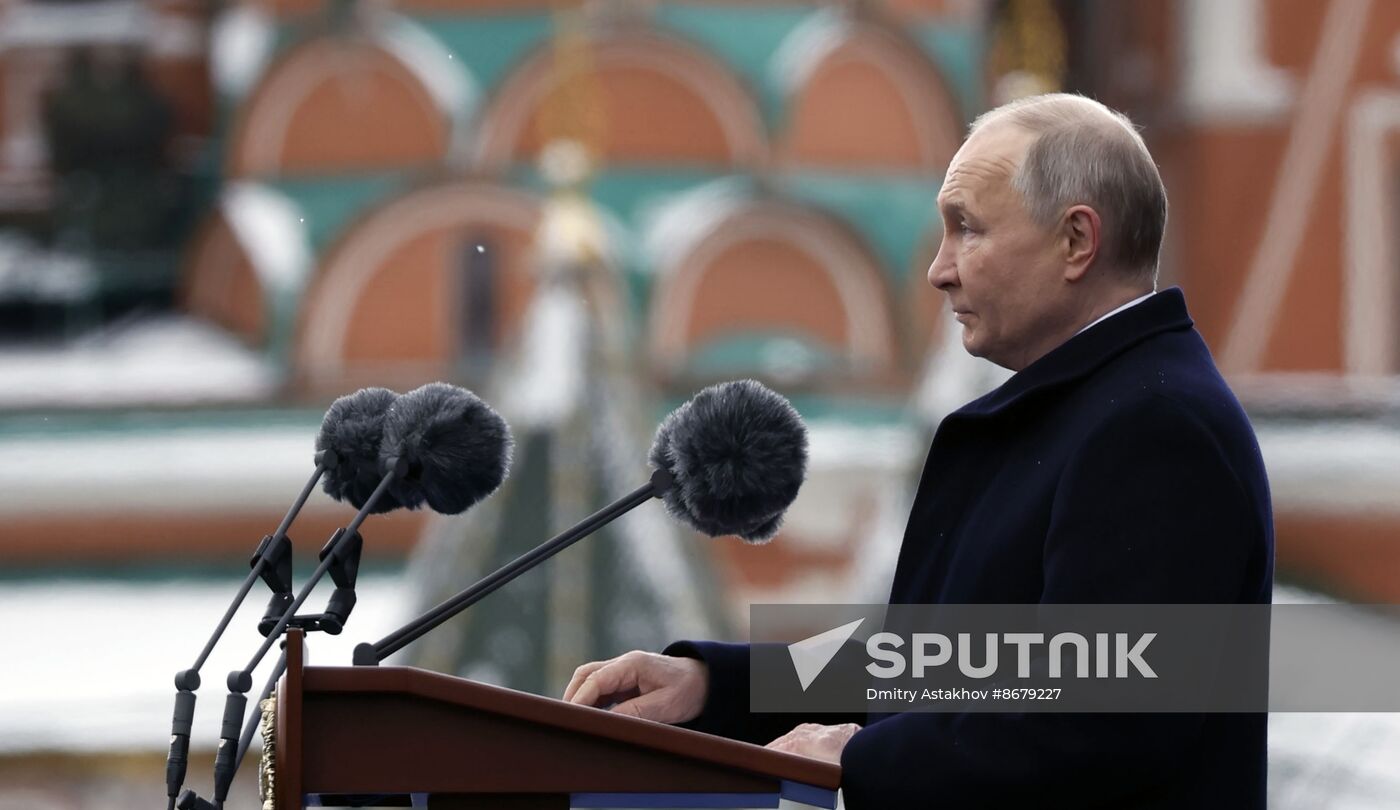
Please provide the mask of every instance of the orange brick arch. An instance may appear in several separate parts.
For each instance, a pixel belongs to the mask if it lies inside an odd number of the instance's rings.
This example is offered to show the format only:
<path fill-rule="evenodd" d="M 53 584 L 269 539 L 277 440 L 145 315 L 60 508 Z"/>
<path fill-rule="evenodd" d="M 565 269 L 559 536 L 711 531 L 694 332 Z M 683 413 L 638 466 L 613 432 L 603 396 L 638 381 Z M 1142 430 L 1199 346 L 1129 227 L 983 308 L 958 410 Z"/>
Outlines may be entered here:
<path fill-rule="evenodd" d="M 692 235 L 691 247 L 670 266 L 657 269 L 661 276 L 651 302 L 649 331 L 653 365 L 665 376 L 682 369 L 690 352 L 725 335 L 749 331 L 797 334 L 843 358 L 852 377 L 879 381 L 897 373 L 902 354 L 888 289 L 878 264 L 856 235 L 826 215 L 785 201 L 765 200 L 740 204 L 724 216 L 713 219 L 703 233 Z"/>
<path fill-rule="evenodd" d="M 790 93 L 787 120 L 779 141 L 778 155 L 785 164 L 865 170 L 876 169 L 915 170 L 931 174 L 943 172 L 960 143 L 965 126 L 964 117 L 940 69 L 906 36 L 897 30 L 868 21 L 818 20 L 795 32 L 790 46 L 798 53 L 789 68 Z"/>
<path fill-rule="evenodd" d="M 232 130 L 226 161 L 226 173 L 231 178 L 308 173 L 370 170 L 435 164 L 445 157 L 452 140 L 453 121 L 414 72 L 391 53 L 373 42 L 325 37 L 295 46 L 272 65 L 241 107 Z"/>
<path fill-rule="evenodd" d="M 456 375 L 464 324 L 462 276 L 463 257 L 479 243 L 491 251 L 495 282 L 493 326 L 495 345 L 509 345 L 515 337 L 535 286 L 530 256 L 533 238 L 540 216 L 540 201 L 525 192 L 488 183 L 458 181 L 417 189 L 383 205 L 352 226 L 324 257 L 306 296 L 296 336 L 294 371 L 297 382 L 316 391 L 370 383 L 410 385 Z"/>
<path fill-rule="evenodd" d="M 767 136 L 756 101 L 738 79 L 716 58 L 681 40 L 648 29 L 594 34 L 587 50 L 604 126 L 600 151 L 605 162 L 679 164 L 758 167 L 767 159 Z M 540 119 L 545 101 L 557 82 L 554 46 L 544 45 L 498 87 L 480 123 L 476 157 L 480 166 L 497 169 L 510 164 L 534 160 L 541 147 Z"/>

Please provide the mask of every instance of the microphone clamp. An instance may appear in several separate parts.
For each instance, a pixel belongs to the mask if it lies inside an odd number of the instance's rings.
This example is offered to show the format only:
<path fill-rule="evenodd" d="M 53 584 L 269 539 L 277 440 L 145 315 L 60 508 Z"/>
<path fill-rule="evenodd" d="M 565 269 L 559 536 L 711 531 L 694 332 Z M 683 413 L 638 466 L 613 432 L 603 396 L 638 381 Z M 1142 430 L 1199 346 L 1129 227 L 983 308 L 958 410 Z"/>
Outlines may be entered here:
<path fill-rule="evenodd" d="M 191 789 L 185 789 L 180 794 L 175 804 L 176 808 L 180 810 L 217 810 L 215 804 L 200 797 Z"/>

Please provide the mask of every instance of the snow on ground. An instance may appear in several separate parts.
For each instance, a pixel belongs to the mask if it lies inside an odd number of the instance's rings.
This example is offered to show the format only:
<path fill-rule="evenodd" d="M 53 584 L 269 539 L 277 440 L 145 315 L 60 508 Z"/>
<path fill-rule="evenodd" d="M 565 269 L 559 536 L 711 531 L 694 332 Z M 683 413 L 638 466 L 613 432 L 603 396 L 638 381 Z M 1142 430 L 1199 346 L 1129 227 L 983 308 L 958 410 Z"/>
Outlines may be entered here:
<path fill-rule="evenodd" d="M 5 651 L 5 665 L 0 668 L 0 754 L 34 750 L 105 751 L 165 750 L 168 746 L 176 672 L 190 667 L 236 592 L 242 572 L 231 570 L 229 579 L 148 581 L 85 578 L 0 582 L 0 641 Z M 266 606 L 268 590 L 256 584 L 202 671 L 191 746 L 208 751 L 217 744 L 228 672 L 244 668 L 262 640 L 255 627 Z M 404 581 L 397 574 L 364 574 L 357 584 L 358 601 L 342 636 L 310 635 L 310 661 L 322 665 L 349 665 L 354 644 L 377 640 L 407 620 L 408 598 Z M 320 612 L 333 587 L 327 577 L 307 601 L 303 612 Z M 260 691 L 277 659 L 278 648 L 273 648 L 255 673 L 255 688 Z M 309 570 L 297 578 L 299 588 Z"/>
<path fill-rule="evenodd" d="M 1273 810 L 1377 810 L 1400 807 L 1400 713 L 1274 713 L 1269 719 L 1269 807 Z"/>
<path fill-rule="evenodd" d="M 265 402 L 274 392 L 280 375 L 271 363 L 217 327 L 192 318 L 170 315 L 129 323 L 72 344 L 57 346 L 0 346 L 0 408 L 35 408 L 53 406 L 107 406 L 157 403 L 166 406 L 214 402 Z"/>
<path fill-rule="evenodd" d="M 1394 513 L 1400 506 L 1395 494 L 1400 491 L 1400 429 L 1388 424 L 1334 421 L 1319 421 L 1305 425 L 1260 423 L 1256 430 L 1267 470 L 1274 504 L 1287 504 L 1292 510 L 1316 509 L 1346 514 L 1358 511 Z"/>
<path fill-rule="evenodd" d="M 314 470 L 316 423 L 299 424 L 260 424 L 220 427 L 141 428 L 20 434 L 0 438 L 0 513 L 59 513 L 79 508 L 95 513 L 225 508 L 229 509 L 270 507 L 284 510 Z M 330 499 L 318 488 L 308 503 L 313 507 L 330 505 Z"/>
<path fill-rule="evenodd" d="M 1368 810 L 1400 807 L 1400 713 L 1322 713 L 1282 712 L 1269 715 L 1269 807 L 1273 810 Z M 1274 604 L 1310 604 L 1335 602 L 1326 596 L 1288 586 L 1275 586 Z"/>

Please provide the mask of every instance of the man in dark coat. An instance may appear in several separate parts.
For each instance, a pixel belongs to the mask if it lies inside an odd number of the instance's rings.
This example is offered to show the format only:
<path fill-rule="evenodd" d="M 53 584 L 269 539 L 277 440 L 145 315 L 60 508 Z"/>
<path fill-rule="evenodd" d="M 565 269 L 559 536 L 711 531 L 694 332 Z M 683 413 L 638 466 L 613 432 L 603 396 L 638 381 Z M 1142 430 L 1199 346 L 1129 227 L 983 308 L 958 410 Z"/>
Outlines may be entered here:
<path fill-rule="evenodd" d="M 937 430 L 913 504 L 890 595 L 890 603 L 1269 603 L 1274 559 L 1271 508 L 1262 459 L 1250 424 L 1192 324 L 1180 289 L 1152 292 L 1166 212 L 1165 191 L 1147 149 L 1127 119 L 1086 98 L 1054 94 L 1017 102 L 982 116 L 952 162 L 938 199 L 946 230 L 928 280 L 948 296 L 968 351 L 1017 372 L 1004 385 L 946 417 Z M 841 763 L 844 800 L 851 810 L 900 807 L 1259 808 L 1265 807 L 1266 714 L 905 713 L 857 718 L 809 718 L 748 712 L 748 645 L 679 641 L 660 655 L 638 652 L 580 667 L 564 697 Z"/>

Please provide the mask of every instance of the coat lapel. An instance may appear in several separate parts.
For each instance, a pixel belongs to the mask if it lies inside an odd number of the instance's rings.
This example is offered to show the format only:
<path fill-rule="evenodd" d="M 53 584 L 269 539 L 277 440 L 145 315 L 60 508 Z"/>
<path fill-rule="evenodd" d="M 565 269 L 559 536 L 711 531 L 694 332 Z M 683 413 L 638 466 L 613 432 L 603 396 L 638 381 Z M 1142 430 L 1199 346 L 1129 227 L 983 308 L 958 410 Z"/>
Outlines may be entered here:
<path fill-rule="evenodd" d="M 1178 287 L 1171 287 L 1075 336 L 1013 376 L 998 388 L 966 405 L 950 415 L 956 417 L 984 417 L 994 415 L 1039 392 L 1072 382 L 1086 376 L 1124 351 L 1152 336 L 1167 331 L 1188 329 L 1194 326 L 1186 308 L 1183 294 Z"/>

